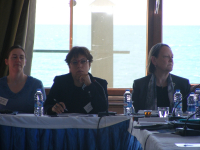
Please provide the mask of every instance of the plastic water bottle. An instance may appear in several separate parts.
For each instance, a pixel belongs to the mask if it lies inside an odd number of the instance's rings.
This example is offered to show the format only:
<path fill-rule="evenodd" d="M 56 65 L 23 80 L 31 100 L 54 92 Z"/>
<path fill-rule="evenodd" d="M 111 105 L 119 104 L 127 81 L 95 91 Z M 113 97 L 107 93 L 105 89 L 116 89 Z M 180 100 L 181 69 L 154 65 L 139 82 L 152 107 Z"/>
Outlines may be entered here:
<path fill-rule="evenodd" d="M 195 92 L 196 100 L 196 110 L 199 109 L 200 110 L 200 92 L 200 88 L 196 88 Z M 199 111 L 198 113 L 196 114 L 200 116 L 200 111 Z"/>
<path fill-rule="evenodd" d="M 194 92 L 191 92 L 187 99 L 187 112 L 188 116 L 189 116 L 194 113 L 196 112 L 196 100 Z M 195 119 L 196 117 L 196 115 L 195 115 L 191 118 Z"/>
<path fill-rule="evenodd" d="M 124 94 L 124 104 L 125 102 L 124 109 L 124 115 L 130 115 L 134 113 L 134 109 L 132 103 L 132 94 L 131 94 L 129 89 L 127 89 Z"/>
<path fill-rule="evenodd" d="M 180 93 L 180 89 L 177 89 L 174 95 L 174 103 L 175 115 L 178 116 L 182 116 L 183 113 L 182 108 L 182 94 Z"/>
<path fill-rule="evenodd" d="M 34 97 L 34 115 L 37 116 L 43 116 L 43 95 L 41 91 L 41 89 L 37 89 L 35 94 Z"/>

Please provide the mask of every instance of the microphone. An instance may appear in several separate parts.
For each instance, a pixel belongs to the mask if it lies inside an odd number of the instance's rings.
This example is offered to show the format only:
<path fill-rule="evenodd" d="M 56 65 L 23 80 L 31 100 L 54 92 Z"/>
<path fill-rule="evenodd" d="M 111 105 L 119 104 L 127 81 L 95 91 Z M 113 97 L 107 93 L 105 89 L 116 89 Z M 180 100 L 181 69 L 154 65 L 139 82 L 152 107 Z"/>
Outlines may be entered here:
<path fill-rule="evenodd" d="M 115 112 L 108 112 L 108 99 L 106 97 L 105 91 L 101 84 L 94 79 L 93 78 L 93 82 L 97 83 L 101 88 L 103 90 L 104 98 L 106 102 L 106 112 L 100 112 L 98 113 L 98 117 L 100 117 L 107 116 L 114 115 L 117 113 Z"/>
<path fill-rule="evenodd" d="M 175 110 L 179 104 L 183 102 L 183 98 L 184 99 L 189 96 L 189 95 L 191 92 L 191 91 L 185 95 L 182 99 L 182 100 L 177 103 L 176 106 L 174 106 L 172 113 L 172 117 L 176 117 L 175 114 Z M 183 117 L 178 117 L 180 119 Z"/>
<path fill-rule="evenodd" d="M 188 120 L 196 114 L 200 112 L 200 109 L 197 109 L 195 113 L 191 114 L 186 120 L 183 128 L 178 128 L 176 129 L 176 133 L 181 135 L 184 136 L 199 136 L 200 135 L 200 131 L 198 130 L 191 129 L 187 128 L 187 124 Z"/>

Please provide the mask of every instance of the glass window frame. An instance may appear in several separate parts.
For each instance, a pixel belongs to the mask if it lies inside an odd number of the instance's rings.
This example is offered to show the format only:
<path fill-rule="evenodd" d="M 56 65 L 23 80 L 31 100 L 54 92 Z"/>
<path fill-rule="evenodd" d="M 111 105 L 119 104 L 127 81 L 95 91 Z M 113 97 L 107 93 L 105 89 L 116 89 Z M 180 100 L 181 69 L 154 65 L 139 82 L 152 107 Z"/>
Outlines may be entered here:
<path fill-rule="evenodd" d="M 162 18 L 163 4 L 163 0 L 160 0 L 160 3 L 157 7 L 156 5 L 156 1 L 158 0 L 147 0 L 147 24 L 146 35 L 147 33 L 146 40 L 146 64 L 147 66 L 148 54 L 149 52 L 151 47 L 157 43 L 161 43 L 162 41 Z M 71 49 L 73 45 L 73 1 L 75 0 L 70 0 L 70 26 L 69 49 Z M 120 91 L 125 91 L 126 88 L 108 88 L 109 91 L 111 91 L 112 95 L 118 95 L 117 93 Z M 147 75 L 147 70 L 145 67 L 146 73 L 145 75 Z M 158 9 L 158 11 L 156 14 L 156 9 Z M 130 88 L 128 89 L 132 90 L 132 88 Z"/>

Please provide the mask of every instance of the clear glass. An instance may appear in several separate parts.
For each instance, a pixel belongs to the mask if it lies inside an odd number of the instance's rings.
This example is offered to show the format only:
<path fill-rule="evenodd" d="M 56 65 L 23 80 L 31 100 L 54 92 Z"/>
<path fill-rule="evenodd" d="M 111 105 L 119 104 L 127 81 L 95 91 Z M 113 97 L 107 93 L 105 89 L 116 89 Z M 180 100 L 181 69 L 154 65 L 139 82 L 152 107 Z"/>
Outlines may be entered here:
<path fill-rule="evenodd" d="M 34 46 L 34 50 L 69 50 L 69 15 L 70 9 L 68 0 L 38 0 L 36 6 L 36 16 L 35 33 Z M 67 65 L 64 60 L 67 53 L 57 53 L 37 52 L 33 52 L 33 56 L 31 72 L 31 76 L 32 76 L 39 79 L 43 82 L 44 87 L 50 87 L 52 86 L 54 77 L 57 75 L 65 74 L 69 72 L 68 66 Z"/>
<path fill-rule="evenodd" d="M 200 5 L 200 1 L 198 0 L 163 0 L 163 43 L 164 43 L 168 44 L 171 48 L 174 55 L 174 67 L 172 72 L 170 73 L 189 79 L 191 84 L 199 83 L 200 79 L 200 70 L 199 72 L 200 64 L 200 51 L 199 53 L 200 46 L 199 42 L 200 36 L 200 21 L 199 17 L 200 11 L 199 7 Z"/>
<path fill-rule="evenodd" d="M 56 75 L 60 75 L 65 74 L 69 72 L 69 70 L 68 66 L 64 60 L 65 60 L 65 55 L 68 53 L 43 53 L 35 52 L 34 55 L 32 65 L 31 75 L 34 77 L 39 79 L 42 80 L 44 87 L 51 87 L 53 83 L 53 80 Z"/>
<path fill-rule="evenodd" d="M 169 113 L 169 107 L 158 107 L 158 113 L 160 118 L 164 118 L 168 117 Z"/>
<path fill-rule="evenodd" d="M 103 4 L 99 3 L 95 3 L 98 1 L 92 0 L 88 1 L 84 0 L 76 0 L 77 4 L 74 8 L 74 14 L 73 21 L 74 19 L 73 36 L 73 46 L 77 45 L 80 46 L 85 46 L 90 49 L 92 54 L 94 58 L 94 61 L 91 66 L 91 72 L 93 75 L 107 80 L 109 88 L 132 88 L 133 80 L 141 77 L 145 76 L 145 72 L 146 44 L 146 8 L 147 4 L 146 0 L 128 0 L 124 1 L 118 0 L 107 0 L 107 2 Z"/>
<path fill-rule="evenodd" d="M 90 72 L 95 76 L 101 78 L 106 79 L 110 88 L 132 88 L 133 80 L 145 76 L 146 44 L 146 12 L 147 0 L 128 0 L 124 1 L 118 0 L 106 0 L 107 2 L 106 6 L 101 6 L 97 5 L 95 0 L 76 0 L 76 4 L 73 8 L 73 46 L 84 46 L 91 50 L 94 60 L 91 66 Z M 61 50 L 69 50 L 69 27 L 70 13 L 69 0 L 59 0 L 55 2 L 55 0 L 39 0 L 37 3 L 35 40 L 34 49 Z M 33 55 L 32 68 L 31 75 L 39 79 L 41 79 L 45 87 L 51 87 L 53 80 L 53 78 L 57 75 L 68 73 L 68 68 L 64 60 L 67 53 L 44 53 L 34 52 Z"/>

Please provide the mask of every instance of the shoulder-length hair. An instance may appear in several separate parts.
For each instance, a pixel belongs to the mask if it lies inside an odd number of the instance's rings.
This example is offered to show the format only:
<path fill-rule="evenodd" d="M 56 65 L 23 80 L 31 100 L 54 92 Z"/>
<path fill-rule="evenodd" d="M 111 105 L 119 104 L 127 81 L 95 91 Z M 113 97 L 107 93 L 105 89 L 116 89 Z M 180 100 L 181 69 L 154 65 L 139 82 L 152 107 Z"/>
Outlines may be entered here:
<path fill-rule="evenodd" d="M 156 68 L 155 67 L 152 62 L 151 60 L 152 56 L 156 56 L 154 57 L 158 58 L 158 56 L 162 47 L 165 46 L 169 47 L 170 48 L 167 44 L 159 43 L 156 44 L 151 48 L 149 53 L 148 58 L 147 70 L 148 74 L 154 73 Z"/>

